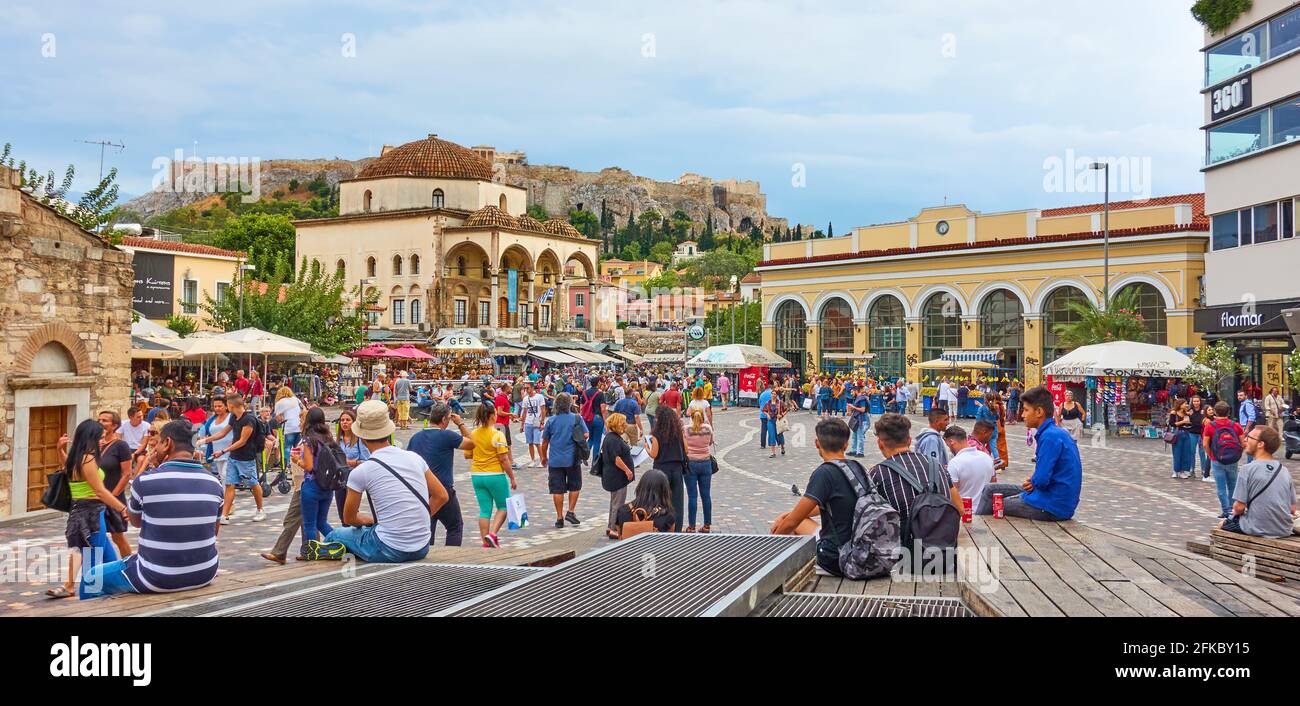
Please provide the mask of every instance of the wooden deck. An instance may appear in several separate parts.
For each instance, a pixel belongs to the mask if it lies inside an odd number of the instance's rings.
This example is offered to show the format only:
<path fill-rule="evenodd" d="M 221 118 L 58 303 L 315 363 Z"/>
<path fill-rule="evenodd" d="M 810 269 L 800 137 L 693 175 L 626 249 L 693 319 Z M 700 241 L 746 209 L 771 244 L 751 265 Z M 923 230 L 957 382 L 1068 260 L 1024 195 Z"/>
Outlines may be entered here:
<path fill-rule="evenodd" d="M 284 566 L 274 565 L 264 569 L 220 576 L 211 584 L 203 588 L 174 594 L 122 595 L 97 600 L 79 601 L 74 598 L 52 601 L 47 605 L 24 613 L 25 616 L 102 617 L 140 616 L 170 609 L 224 600 L 241 593 L 281 586 L 286 593 L 315 579 L 323 580 L 345 568 L 338 562 L 290 562 Z M 550 567 L 575 557 L 573 548 L 557 547 L 537 549 L 515 549 L 487 550 L 475 547 L 434 547 L 423 561 L 427 563 Z M 359 574 L 381 569 L 387 565 L 358 562 L 354 565 Z"/>
<path fill-rule="evenodd" d="M 1282 581 L 1300 582 L 1300 538 L 1294 537 L 1279 539 L 1256 537 L 1216 529 L 1212 532 L 1209 553 L 1214 558 L 1237 567 L 1247 563 L 1257 576 Z"/>
<path fill-rule="evenodd" d="M 810 567 L 786 586 L 791 590 L 821 593 L 890 596 L 952 596 L 962 598 L 975 614 L 987 617 L 1127 617 L 1300 616 L 1300 592 L 1239 573 L 1223 563 L 1191 553 L 1100 530 L 1073 521 L 1058 523 L 976 517 L 960 534 L 958 576 L 940 583 L 884 578 L 859 582 L 814 575 Z"/>

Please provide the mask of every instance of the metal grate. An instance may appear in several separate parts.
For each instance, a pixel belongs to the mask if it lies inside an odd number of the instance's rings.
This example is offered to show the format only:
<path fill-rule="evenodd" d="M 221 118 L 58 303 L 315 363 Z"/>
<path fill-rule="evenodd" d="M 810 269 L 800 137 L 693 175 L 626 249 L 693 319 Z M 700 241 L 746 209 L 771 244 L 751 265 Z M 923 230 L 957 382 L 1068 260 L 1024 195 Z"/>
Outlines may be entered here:
<path fill-rule="evenodd" d="M 518 580 L 545 571 L 539 568 L 498 566 L 413 563 L 397 565 L 364 565 L 381 567 L 352 578 L 342 578 L 335 573 L 332 581 L 268 595 L 264 592 L 254 595 L 237 596 L 217 604 L 208 604 L 190 615 L 238 617 L 306 617 L 329 616 L 352 617 L 408 617 L 423 616 Z"/>
<path fill-rule="evenodd" d="M 768 617 L 792 617 L 815 618 L 847 617 L 856 618 L 898 618 L 913 617 L 936 618 L 976 617 L 966 605 L 958 598 L 937 598 L 841 595 L 808 593 L 791 593 L 780 597 L 764 615 Z"/>
<path fill-rule="evenodd" d="M 545 617 L 586 616 L 649 617 L 749 615 L 760 602 L 781 588 L 782 583 L 814 556 L 812 538 L 762 535 L 647 533 L 584 556 L 537 575 L 444 610 L 439 615 L 498 617 L 512 616 Z"/>
<path fill-rule="evenodd" d="M 307 588 L 324 586 L 338 582 L 344 577 L 338 570 L 285 580 L 262 586 L 258 586 L 234 592 L 226 592 L 213 596 L 198 596 L 191 602 L 178 603 L 157 611 L 141 614 L 141 617 L 192 617 L 205 615 L 221 609 L 236 605 L 246 605 L 262 599 L 281 596 Z M 392 569 L 392 565 L 359 563 L 355 565 L 355 576 L 369 575 L 378 571 Z"/>

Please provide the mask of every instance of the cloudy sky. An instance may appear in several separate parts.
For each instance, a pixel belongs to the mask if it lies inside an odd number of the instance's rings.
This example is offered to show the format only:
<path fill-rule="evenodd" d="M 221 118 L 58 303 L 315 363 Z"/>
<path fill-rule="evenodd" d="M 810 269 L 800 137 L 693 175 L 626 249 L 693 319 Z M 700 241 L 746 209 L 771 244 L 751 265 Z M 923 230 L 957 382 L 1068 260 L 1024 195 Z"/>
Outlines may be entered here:
<path fill-rule="evenodd" d="M 613 165 L 666 181 L 688 172 L 761 181 L 773 214 L 846 232 L 850 226 L 904 219 L 947 198 L 983 211 L 1092 202 L 1093 195 L 1045 186 L 1045 163 L 1071 155 L 1129 159 L 1140 177 L 1118 189 L 1158 195 L 1201 190 L 1201 30 L 1188 13 L 1190 0 L 862 0 L 847 2 L 660 0 L 653 2 L 406 2 L 388 0 L 346 3 L 228 0 L 218 3 L 133 2 L 124 4 L 6 0 L 0 8 L 0 139 L 35 166 L 59 171 L 70 161 L 88 178 L 98 171 L 99 149 L 76 140 L 121 140 L 127 149 L 107 155 L 127 193 L 145 192 L 154 179 L 154 159 L 196 149 L 201 156 L 358 158 L 432 132 L 456 142 L 527 150 L 530 161 L 594 170 Z"/>

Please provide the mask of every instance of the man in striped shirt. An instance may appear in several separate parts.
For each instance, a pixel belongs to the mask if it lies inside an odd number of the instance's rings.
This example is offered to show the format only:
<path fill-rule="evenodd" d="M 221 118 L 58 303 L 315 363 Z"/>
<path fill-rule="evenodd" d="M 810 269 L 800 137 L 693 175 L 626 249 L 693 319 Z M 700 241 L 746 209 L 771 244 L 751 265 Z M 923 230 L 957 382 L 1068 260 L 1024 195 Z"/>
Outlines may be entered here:
<path fill-rule="evenodd" d="M 131 524 L 141 530 L 137 552 L 124 560 L 102 564 L 85 572 L 80 597 L 90 598 L 122 593 L 157 593 L 182 591 L 205 586 L 215 578 L 218 568 L 217 536 L 223 497 L 222 483 L 193 460 L 192 429 L 188 421 L 178 420 L 167 423 L 150 460 L 155 467 L 141 474 L 131 482 L 127 505 Z"/>
<path fill-rule="evenodd" d="M 884 458 L 902 466 L 913 474 L 923 488 L 930 487 L 931 481 L 929 474 L 931 469 L 943 475 L 938 484 L 950 490 L 951 500 L 959 511 L 963 506 L 960 495 L 947 473 L 942 467 L 911 449 L 910 421 L 906 416 L 888 412 L 880 417 L 874 427 L 879 449 Z M 913 503 L 920 491 L 901 477 L 898 472 L 881 463 L 871 468 L 867 475 L 889 504 L 899 512 L 901 520 L 900 528 L 902 537 L 910 536 L 908 523 Z"/>

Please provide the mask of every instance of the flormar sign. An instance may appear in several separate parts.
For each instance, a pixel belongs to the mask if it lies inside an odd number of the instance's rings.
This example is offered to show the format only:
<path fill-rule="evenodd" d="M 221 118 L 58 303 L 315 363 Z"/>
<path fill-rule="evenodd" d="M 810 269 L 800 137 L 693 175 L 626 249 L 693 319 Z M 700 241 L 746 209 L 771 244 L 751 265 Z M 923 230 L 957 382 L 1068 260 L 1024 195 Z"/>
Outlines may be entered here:
<path fill-rule="evenodd" d="M 1300 299 L 1268 302 L 1252 302 L 1248 304 L 1235 304 L 1196 310 L 1194 314 L 1194 327 L 1197 332 L 1211 334 L 1277 333 L 1286 335 L 1287 327 L 1282 315 L 1283 310 L 1300 307 Z"/>

